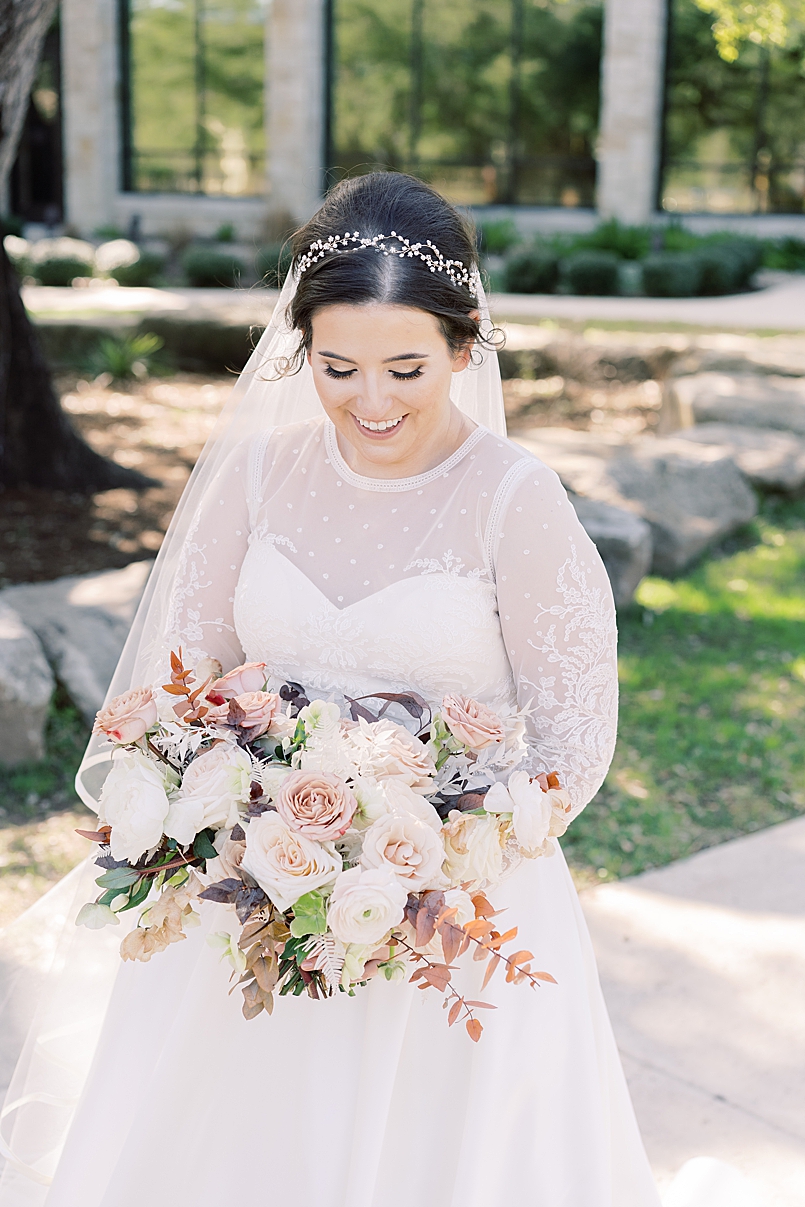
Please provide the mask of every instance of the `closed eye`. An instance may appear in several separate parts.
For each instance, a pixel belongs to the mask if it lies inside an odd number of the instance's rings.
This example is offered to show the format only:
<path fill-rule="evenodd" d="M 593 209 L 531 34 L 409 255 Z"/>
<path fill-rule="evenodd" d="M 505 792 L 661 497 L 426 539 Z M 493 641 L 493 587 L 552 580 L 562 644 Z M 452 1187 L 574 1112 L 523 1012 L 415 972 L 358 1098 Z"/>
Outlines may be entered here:
<path fill-rule="evenodd" d="M 390 370 L 392 377 L 396 380 L 414 380 L 422 375 L 422 367 L 420 366 L 414 370 L 406 373 Z"/>
<path fill-rule="evenodd" d="M 350 378 L 356 371 L 354 368 L 349 370 L 341 371 L 334 369 L 332 365 L 326 363 L 324 371 L 326 375 L 338 380 L 345 380 Z"/>

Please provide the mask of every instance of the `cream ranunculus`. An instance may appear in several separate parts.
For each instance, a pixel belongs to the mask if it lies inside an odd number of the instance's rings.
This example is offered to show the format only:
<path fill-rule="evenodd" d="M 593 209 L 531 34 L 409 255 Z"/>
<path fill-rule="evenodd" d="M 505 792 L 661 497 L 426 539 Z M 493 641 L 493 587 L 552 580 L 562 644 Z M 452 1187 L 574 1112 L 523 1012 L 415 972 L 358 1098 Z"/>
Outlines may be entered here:
<path fill-rule="evenodd" d="M 381 781 L 391 778 L 398 778 L 418 792 L 427 794 L 432 788 L 436 770 L 435 765 L 425 745 L 402 727 L 385 718 L 375 723 L 360 719 L 358 724 L 349 727 L 345 732 L 345 739 L 358 772 L 361 776 L 375 778 Z"/>
<path fill-rule="evenodd" d="M 282 784 L 275 800 L 277 812 L 290 828 L 316 841 L 328 841 L 340 837 L 348 829 L 357 806 L 357 801 L 346 783 L 337 775 L 315 772 L 298 771 L 287 777 Z"/>
<path fill-rule="evenodd" d="M 102 732 L 113 741 L 126 745 L 139 741 L 158 720 L 157 705 L 151 689 L 140 687 L 131 690 L 112 699 L 96 716 L 93 732 Z"/>
<path fill-rule="evenodd" d="M 442 838 L 426 823 L 411 815 L 389 815 L 378 819 L 364 834 L 361 863 L 364 868 L 383 868 L 394 873 L 409 892 L 418 892 L 424 889 L 446 887 L 441 869 L 445 853 Z"/>
<path fill-rule="evenodd" d="M 165 776 L 148 758 L 139 753 L 130 753 L 119 759 L 115 759 L 102 789 L 99 805 L 99 821 L 112 827 L 110 843 L 112 856 L 117 860 L 137 861 L 146 851 L 159 844 L 163 835 L 163 827 L 169 808 Z"/>
<path fill-rule="evenodd" d="M 251 758 L 244 750 L 230 742 L 220 742 L 197 756 L 185 771 L 179 793 L 172 803 L 165 827 L 165 833 L 183 845 L 189 844 L 202 829 L 235 826 L 239 817 L 239 806 L 249 801 L 254 768 Z"/>
<path fill-rule="evenodd" d="M 489 746 L 503 741 L 507 734 L 502 720 L 493 710 L 473 698 L 455 695 L 448 695 L 443 698 L 440 713 L 443 721 L 454 737 L 475 752 L 479 752 Z"/>
<path fill-rule="evenodd" d="M 493 886 L 501 877 L 503 870 L 503 837 L 509 822 L 492 815 L 483 817 L 453 810 L 444 829 L 444 839 L 446 851 L 445 870 L 453 886 L 469 881 L 479 886 Z"/>
<path fill-rule="evenodd" d="M 332 882 L 342 869 L 342 861 L 330 844 L 319 843 L 289 829 L 276 812 L 268 811 L 251 820 L 246 830 L 246 851 L 241 865 L 256 881 L 281 912 L 287 910 L 303 895 Z"/>
<path fill-rule="evenodd" d="M 210 686 L 209 691 L 226 699 L 231 699 L 239 695 L 262 691 L 266 682 L 266 664 L 261 662 L 253 662 L 239 666 L 216 680 Z"/>
<path fill-rule="evenodd" d="M 336 881 L 329 903 L 327 920 L 330 930 L 344 944 L 378 945 L 390 930 L 401 922 L 407 898 L 407 891 L 396 876 L 386 869 L 381 868 L 370 870 L 355 867 L 340 874 Z"/>

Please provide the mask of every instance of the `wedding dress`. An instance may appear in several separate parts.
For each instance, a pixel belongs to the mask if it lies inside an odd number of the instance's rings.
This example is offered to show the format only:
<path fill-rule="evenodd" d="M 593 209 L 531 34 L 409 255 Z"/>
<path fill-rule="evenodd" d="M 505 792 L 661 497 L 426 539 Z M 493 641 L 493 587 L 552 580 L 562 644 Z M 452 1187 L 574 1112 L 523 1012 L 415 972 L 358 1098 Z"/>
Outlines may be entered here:
<path fill-rule="evenodd" d="M 498 1008 L 484 1013 L 485 1033 L 476 1046 L 459 1027 L 448 1029 L 441 994 L 378 979 L 352 997 L 280 999 L 272 1015 L 244 1021 L 237 992 L 227 997 L 229 970 L 206 940 L 207 933 L 234 927 L 226 906 L 205 908 L 201 927 L 147 964 L 117 964 L 91 1001 L 77 1000 L 74 979 L 69 1016 L 56 1013 L 52 1043 L 65 1069 L 82 1023 L 94 1034 L 77 1109 L 65 1089 L 15 1107 L 8 1147 L 15 1157 L 0 1182 L 1 1207 L 133 1207 L 191 1203 L 196 1207 L 510 1207 L 657 1207 L 659 1202 L 634 1118 L 577 897 L 559 846 L 552 857 L 524 861 L 491 895 L 539 966 L 557 979 L 536 992 L 495 979 L 480 993 L 481 964 L 462 962 L 456 983 Z M 209 484 L 181 543 L 162 638 L 147 651 L 157 675 L 168 649 L 181 645 L 189 660 L 214 655 L 227 669 L 245 660 L 266 662 L 273 690 L 289 679 L 327 699 L 412 688 L 435 705 L 447 690 L 469 695 L 499 709 L 530 703 L 529 767 L 557 772 L 571 793 L 575 815 L 591 800 L 604 778 L 614 746 L 617 701 L 614 608 L 605 570 L 554 474 L 522 449 L 479 424 L 451 457 L 426 473 L 406 479 L 366 479 L 348 468 L 329 420 L 317 419 L 264 431 L 234 444 Z M 46 1116 L 61 1111 L 73 1117 L 60 1157 L 37 1163 Z M 84 940 L 119 942 L 112 929 Z"/>
<path fill-rule="evenodd" d="M 0 1207 L 167 1207 L 177 1202 L 222 1207 L 249 1201 L 272 1207 L 503 1207 L 513 1201 L 555 1207 L 658 1207 L 613 1039 L 580 906 L 558 843 L 554 856 L 523 862 L 493 893 L 495 905 L 556 983 L 535 991 L 496 980 L 480 993 L 481 964 L 461 962 L 457 987 L 494 1004 L 478 1046 L 458 1027 L 449 1030 L 438 992 L 377 980 L 351 998 L 278 1000 L 273 1015 L 246 1022 L 208 934 L 236 925 L 225 906 L 204 907 L 201 927 L 147 964 L 121 964 L 117 952 L 125 925 L 94 933 L 73 925 L 79 906 L 94 895 L 95 866 L 88 859 L 0 936 L 0 969 L 11 970 L 11 989 L 0 1009 L 0 1072 L 19 1055 L 0 1119 Z M 471 367 L 453 377 L 452 399 L 478 426 L 445 462 L 414 478 L 373 480 L 352 473 L 320 408 L 308 365 L 291 377 L 271 370 L 297 347 L 286 314 L 297 283 L 290 273 L 277 307 L 192 475 L 166 537 L 109 693 L 164 680 L 168 651 L 181 645 L 188 662 L 209 654 L 228 669 L 245 659 L 266 663 L 274 688 L 289 679 L 328 699 L 413 688 L 434 705 L 450 690 L 502 709 L 530 703 L 529 767 L 558 772 L 579 812 L 601 786 L 614 746 L 617 699 L 614 608 L 605 571 L 554 474 L 506 438 L 497 356 L 477 349 Z M 76 785 L 91 807 L 109 764 L 108 748 L 93 740 Z M 490 320 L 479 279 L 474 288 L 484 324 Z"/>

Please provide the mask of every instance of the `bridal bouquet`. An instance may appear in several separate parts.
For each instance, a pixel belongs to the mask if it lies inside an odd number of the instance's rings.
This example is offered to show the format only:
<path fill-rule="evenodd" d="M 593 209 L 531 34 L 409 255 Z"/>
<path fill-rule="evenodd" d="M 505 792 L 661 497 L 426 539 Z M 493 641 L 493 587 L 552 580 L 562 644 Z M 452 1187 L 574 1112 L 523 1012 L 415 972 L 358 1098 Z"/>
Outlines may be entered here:
<path fill-rule="evenodd" d="M 224 675 L 213 659 L 186 670 L 180 651 L 171 655 L 171 682 L 160 688 L 139 687 L 117 698 L 98 714 L 95 726 L 117 747 L 101 794 L 98 831 L 78 831 L 101 846 L 98 900 L 82 907 L 76 922 L 94 928 L 119 922 L 118 914 L 142 906 L 138 924 L 121 942 L 122 958 L 145 961 L 184 937 L 205 901 L 227 906 L 228 928 L 208 938 L 232 964 L 247 1019 L 272 1010 L 275 993 L 323 997 L 363 985 L 377 974 L 392 979 L 403 976 L 444 993 L 449 1023 L 463 1020 L 473 1041 L 483 1029 L 475 1012 L 489 1004 L 465 999 L 451 982 L 456 960 L 472 947 L 475 959 L 488 961 L 483 985 L 502 964 L 508 981 L 536 986 L 552 976 L 532 969 L 529 950 L 503 951 L 517 936 L 516 926 L 501 934 L 487 893 L 519 860 L 553 853 L 552 837 L 565 833 L 571 803 L 554 775 L 531 777 L 523 770 L 525 710 L 504 717 L 473 699 L 448 694 L 435 712 L 415 693 L 388 693 L 348 700 L 349 720 L 335 703 L 307 698 L 300 684 L 286 683 L 278 693 L 267 691 L 265 664 L 248 663 Z"/>

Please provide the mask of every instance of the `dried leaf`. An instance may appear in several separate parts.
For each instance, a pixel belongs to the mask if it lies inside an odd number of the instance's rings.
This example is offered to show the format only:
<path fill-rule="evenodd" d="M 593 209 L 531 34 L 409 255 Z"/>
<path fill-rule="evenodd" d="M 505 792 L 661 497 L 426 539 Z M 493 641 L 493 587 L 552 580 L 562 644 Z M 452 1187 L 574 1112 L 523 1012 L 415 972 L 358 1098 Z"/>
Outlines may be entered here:
<path fill-rule="evenodd" d="M 487 967 L 482 984 L 482 990 L 486 988 L 490 981 L 501 959 L 500 955 L 496 953 L 493 953 L 490 962 Z"/>
<path fill-rule="evenodd" d="M 448 1025 L 452 1027 L 457 1020 L 461 1011 L 463 1003 L 459 997 L 453 1004 L 450 1009 L 448 1016 Z"/>
<path fill-rule="evenodd" d="M 475 910 L 476 918 L 486 917 L 487 918 L 496 916 L 497 912 L 483 893 L 478 893 L 472 896 L 472 900 Z"/>
<path fill-rule="evenodd" d="M 465 1004 L 469 1007 L 476 1008 L 490 1009 L 491 1010 L 497 1009 L 497 1006 L 493 1004 L 481 1001 L 471 1001 L 467 1000 Z"/>
<path fill-rule="evenodd" d="M 473 1041 L 477 1043 L 480 1039 L 483 1031 L 483 1027 L 479 1020 L 473 1018 L 468 1020 L 465 1025 L 468 1034 Z"/>
<path fill-rule="evenodd" d="M 499 949 L 502 945 L 516 937 L 519 928 L 515 927 L 501 935 L 499 935 L 490 942 L 489 946 L 495 949 Z"/>
<path fill-rule="evenodd" d="M 186 696 L 187 693 L 185 688 L 179 685 L 173 684 L 163 685 L 163 690 L 169 694 L 180 696 Z"/>
<path fill-rule="evenodd" d="M 363 719 L 370 723 L 374 723 L 378 720 L 377 716 L 368 709 L 356 701 L 346 697 L 350 705 L 350 712 L 352 720 L 356 721 L 359 719 Z"/>
<path fill-rule="evenodd" d="M 103 826 L 97 831 L 92 831 L 80 829 L 74 830 L 78 835 L 87 839 L 92 842 L 103 844 L 108 843 L 111 832 L 111 826 Z"/>
<path fill-rule="evenodd" d="M 450 923 L 440 926 L 440 935 L 445 961 L 448 965 L 452 964 L 457 957 L 461 948 L 467 941 L 467 937 L 461 928 Z"/>
<path fill-rule="evenodd" d="M 464 925 L 464 930 L 466 934 L 475 939 L 484 938 L 495 932 L 492 924 L 483 918 L 477 918 Z"/>
<path fill-rule="evenodd" d="M 531 975 L 538 980 L 554 984 L 558 983 L 552 975 L 543 971 L 532 972 Z"/>
<path fill-rule="evenodd" d="M 278 979 L 278 965 L 275 959 L 270 961 L 261 957 L 255 961 L 253 969 L 256 980 L 261 990 L 265 993 L 270 994 L 276 986 Z"/>

